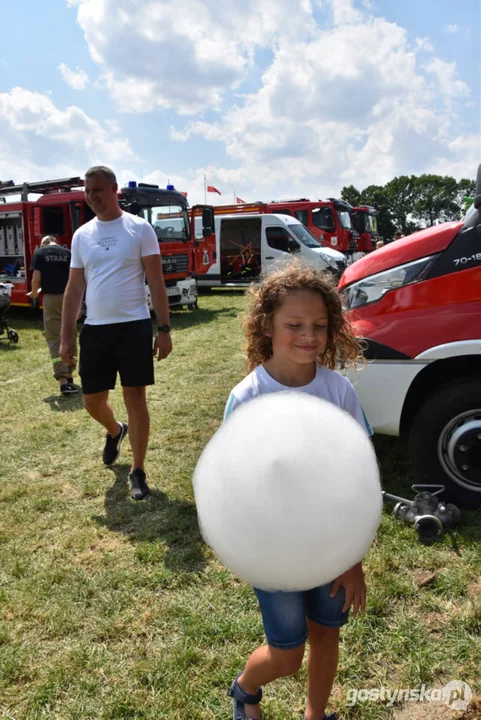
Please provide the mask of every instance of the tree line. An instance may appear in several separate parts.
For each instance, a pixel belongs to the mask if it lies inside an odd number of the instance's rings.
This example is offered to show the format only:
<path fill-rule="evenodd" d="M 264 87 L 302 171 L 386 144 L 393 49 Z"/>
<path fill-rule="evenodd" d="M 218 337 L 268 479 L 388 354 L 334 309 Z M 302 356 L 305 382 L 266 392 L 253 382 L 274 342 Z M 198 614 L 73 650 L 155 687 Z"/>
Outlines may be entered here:
<path fill-rule="evenodd" d="M 391 239 L 397 230 L 406 235 L 428 226 L 451 220 L 460 210 L 465 196 L 472 196 L 475 192 L 475 180 L 462 179 L 458 182 L 453 177 L 430 174 L 424 174 L 420 176 L 398 176 L 383 186 L 371 185 L 360 191 L 353 185 L 343 187 L 340 196 L 354 206 L 371 205 L 378 210 L 377 222 L 380 235 L 387 239 Z"/>

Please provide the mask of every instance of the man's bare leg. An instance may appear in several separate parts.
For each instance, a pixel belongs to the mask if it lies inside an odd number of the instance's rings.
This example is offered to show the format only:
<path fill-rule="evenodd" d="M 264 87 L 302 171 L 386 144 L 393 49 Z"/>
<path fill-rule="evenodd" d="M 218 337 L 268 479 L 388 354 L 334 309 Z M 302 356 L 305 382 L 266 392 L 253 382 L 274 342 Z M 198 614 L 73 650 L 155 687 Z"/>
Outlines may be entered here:
<path fill-rule="evenodd" d="M 150 491 L 146 481 L 144 466 L 150 427 L 150 420 L 146 400 L 145 387 L 123 387 L 124 400 L 128 414 L 129 432 L 133 458 L 131 472 L 129 477 L 130 483 L 130 495 L 133 500 L 142 500 L 148 495 Z"/>
<path fill-rule="evenodd" d="M 91 417 L 103 426 L 110 435 L 115 438 L 119 431 L 119 424 L 115 419 L 113 411 L 108 402 L 109 391 L 103 391 L 98 393 L 84 394 L 83 397 L 83 403 L 85 408 Z"/>
<path fill-rule="evenodd" d="M 123 392 L 124 400 L 128 415 L 129 435 L 133 455 L 132 466 L 132 470 L 137 469 L 144 470 L 144 465 L 148 442 L 150 427 L 150 419 L 146 401 L 146 396 L 145 387 L 123 387 Z"/>

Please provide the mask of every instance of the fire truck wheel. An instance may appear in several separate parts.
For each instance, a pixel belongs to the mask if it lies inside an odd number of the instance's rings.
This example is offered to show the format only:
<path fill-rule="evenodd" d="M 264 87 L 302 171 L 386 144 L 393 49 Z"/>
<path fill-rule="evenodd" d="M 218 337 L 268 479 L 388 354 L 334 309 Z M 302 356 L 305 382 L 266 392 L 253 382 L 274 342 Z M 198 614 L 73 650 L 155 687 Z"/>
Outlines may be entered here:
<path fill-rule="evenodd" d="M 481 384 L 478 376 L 471 376 L 455 382 L 445 384 L 432 393 L 418 411 L 412 424 L 410 436 L 410 455 L 413 468 L 419 482 L 445 485 L 446 489 L 444 497 L 462 507 L 473 509 L 481 507 Z"/>

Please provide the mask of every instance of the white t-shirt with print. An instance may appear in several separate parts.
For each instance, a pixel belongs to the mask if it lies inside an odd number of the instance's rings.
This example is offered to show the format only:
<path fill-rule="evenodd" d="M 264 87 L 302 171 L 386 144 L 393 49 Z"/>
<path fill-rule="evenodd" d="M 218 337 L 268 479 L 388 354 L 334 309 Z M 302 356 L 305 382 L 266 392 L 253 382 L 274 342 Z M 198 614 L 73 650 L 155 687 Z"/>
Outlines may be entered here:
<path fill-rule="evenodd" d="M 285 386 L 278 382 L 260 364 L 232 390 L 227 401 L 224 414 L 224 420 L 240 405 L 262 394 L 275 392 L 288 391 L 302 392 L 316 396 L 324 400 L 331 402 L 347 412 L 359 423 L 370 437 L 373 433 L 372 429 L 364 413 L 354 388 L 349 380 L 339 373 L 318 364 L 314 379 L 307 385 L 299 387 L 291 387 Z"/>
<path fill-rule="evenodd" d="M 146 301 L 144 268 L 142 262 L 143 257 L 160 253 L 158 241 L 153 229 L 147 221 L 124 211 L 119 218 L 107 222 L 101 221 L 96 217 L 78 229 L 73 236 L 71 267 L 84 269 L 86 284 L 87 325 L 97 325 L 127 322 L 145 319 L 151 317 Z"/>

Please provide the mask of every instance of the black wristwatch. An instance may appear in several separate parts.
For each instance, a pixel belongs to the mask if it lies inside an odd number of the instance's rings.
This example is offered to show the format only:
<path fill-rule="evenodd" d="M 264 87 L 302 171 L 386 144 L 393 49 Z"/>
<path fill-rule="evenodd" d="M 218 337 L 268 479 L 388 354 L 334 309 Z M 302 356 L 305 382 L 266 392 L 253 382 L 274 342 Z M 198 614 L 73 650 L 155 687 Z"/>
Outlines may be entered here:
<path fill-rule="evenodd" d="M 164 325 L 159 325 L 157 328 L 157 332 L 160 333 L 169 333 L 171 329 L 169 325 L 167 324 L 162 324 Z"/>

